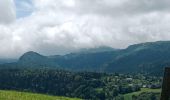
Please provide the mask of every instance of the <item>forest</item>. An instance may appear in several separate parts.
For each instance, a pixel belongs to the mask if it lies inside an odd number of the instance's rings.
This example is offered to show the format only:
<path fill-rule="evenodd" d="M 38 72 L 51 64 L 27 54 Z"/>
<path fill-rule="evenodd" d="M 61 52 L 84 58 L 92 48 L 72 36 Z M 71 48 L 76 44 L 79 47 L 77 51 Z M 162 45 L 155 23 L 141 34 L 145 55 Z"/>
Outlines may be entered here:
<path fill-rule="evenodd" d="M 37 69 L 23 69 L 13 68 L 9 69 L 9 68 L 0 69 L 0 89 L 3 90 L 14 90 L 27 92 L 40 93 L 51 95 L 64 96 L 69 97 L 73 97 L 90 100 L 126 100 L 126 98 L 124 98 L 124 94 L 136 92 L 141 90 L 142 88 L 159 89 L 161 88 L 161 85 L 162 77 L 154 76 L 150 76 L 142 74 L 120 74 L 116 73 L 110 74 L 106 73 L 86 72 L 73 72 L 62 70 L 45 68 Z M 138 95 L 140 96 L 132 96 L 133 100 L 147 100 L 146 98 L 158 98 L 160 95 L 157 93 L 142 93 Z M 147 99 L 150 100 L 158 100 L 156 99 Z M 145 99 L 141 99 L 141 98 L 145 98 Z"/>

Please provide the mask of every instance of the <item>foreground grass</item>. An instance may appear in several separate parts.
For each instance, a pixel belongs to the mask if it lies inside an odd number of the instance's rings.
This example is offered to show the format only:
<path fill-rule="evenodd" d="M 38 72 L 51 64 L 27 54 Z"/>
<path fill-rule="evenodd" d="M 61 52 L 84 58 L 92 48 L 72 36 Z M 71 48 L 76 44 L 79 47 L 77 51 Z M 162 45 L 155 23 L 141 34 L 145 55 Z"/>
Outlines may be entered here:
<path fill-rule="evenodd" d="M 32 93 L 20 92 L 12 91 L 8 91 L 0 90 L 0 100 L 81 100 L 79 99 L 75 98 L 71 98 L 56 96 L 51 96 L 40 94 Z"/>
<path fill-rule="evenodd" d="M 137 96 L 142 93 L 145 92 L 149 92 L 160 93 L 161 91 L 161 89 L 152 89 L 146 88 L 142 88 L 141 91 L 130 93 L 124 95 L 124 99 L 127 100 L 132 100 L 132 97 L 133 95 Z"/>

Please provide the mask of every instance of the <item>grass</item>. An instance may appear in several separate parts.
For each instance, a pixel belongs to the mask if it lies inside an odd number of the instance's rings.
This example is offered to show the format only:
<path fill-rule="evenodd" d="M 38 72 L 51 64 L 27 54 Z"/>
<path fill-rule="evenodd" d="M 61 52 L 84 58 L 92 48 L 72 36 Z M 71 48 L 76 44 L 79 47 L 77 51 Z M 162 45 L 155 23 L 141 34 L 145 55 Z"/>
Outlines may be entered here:
<path fill-rule="evenodd" d="M 0 100 L 82 100 L 77 98 L 72 98 L 57 96 L 51 96 L 42 94 L 32 93 L 23 92 L 11 91 L 0 90 Z M 149 92 L 160 93 L 161 91 L 161 89 L 156 89 L 142 88 L 141 91 L 130 93 L 124 95 L 125 100 L 132 100 L 132 95 L 136 95 L 137 96 L 142 93 L 145 92 Z"/>
<path fill-rule="evenodd" d="M 134 95 L 137 96 L 142 93 L 145 92 L 149 92 L 160 93 L 161 91 L 161 89 L 152 89 L 146 88 L 142 88 L 141 91 L 130 93 L 124 95 L 125 100 L 132 100 L 132 96 Z"/>
<path fill-rule="evenodd" d="M 23 92 L 11 91 L 0 90 L 0 100 L 80 100 L 82 99 L 74 98 L 63 97 L 57 96 L 52 96 L 40 94 L 32 93 Z"/>

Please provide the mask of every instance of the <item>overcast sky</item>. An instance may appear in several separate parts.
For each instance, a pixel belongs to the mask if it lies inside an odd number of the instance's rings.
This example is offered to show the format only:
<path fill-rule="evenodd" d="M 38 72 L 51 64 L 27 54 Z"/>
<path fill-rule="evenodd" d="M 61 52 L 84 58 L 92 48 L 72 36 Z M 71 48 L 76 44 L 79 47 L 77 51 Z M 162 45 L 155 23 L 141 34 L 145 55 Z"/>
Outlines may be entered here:
<path fill-rule="evenodd" d="M 146 42 L 150 41 L 169 40 L 170 38 L 170 0 L 0 0 L 0 58 L 13 58 L 18 57 L 25 52 L 30 51 L 35 51 L 45 55 L 62 54 L 83 48 L 91 48 L 101 46 L 109 46 L 115 48 L 125 48 L 129 45 L 136 43 Z"/>

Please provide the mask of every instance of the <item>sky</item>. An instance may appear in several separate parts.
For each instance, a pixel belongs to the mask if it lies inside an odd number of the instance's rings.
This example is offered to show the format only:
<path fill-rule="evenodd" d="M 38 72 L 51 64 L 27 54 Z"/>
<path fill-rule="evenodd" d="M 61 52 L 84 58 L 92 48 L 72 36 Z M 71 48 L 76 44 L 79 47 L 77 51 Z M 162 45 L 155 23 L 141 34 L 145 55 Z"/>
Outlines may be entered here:
<path fill-rule="evenodd" d="M 103 46 L 107 46 L 115 48 L 125 48 L 130 45 L 145 42 L 170 40 L 170 0 L 0 0 L 0 58 L 16 58 L 20 56 L 24 53 L 28 51 L 35 51 L 45 55 L 49 55 L 64 54 L 78 50 L 84 48 L 91 48 Z"/>

